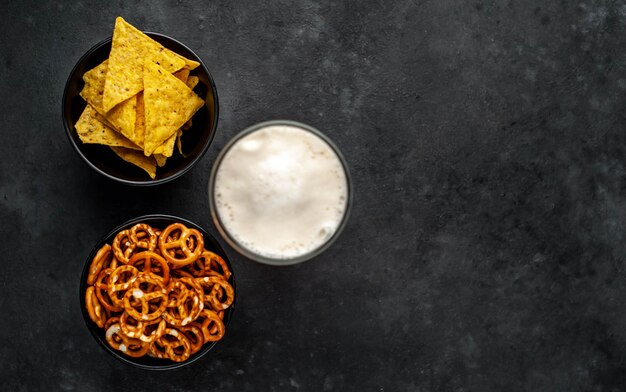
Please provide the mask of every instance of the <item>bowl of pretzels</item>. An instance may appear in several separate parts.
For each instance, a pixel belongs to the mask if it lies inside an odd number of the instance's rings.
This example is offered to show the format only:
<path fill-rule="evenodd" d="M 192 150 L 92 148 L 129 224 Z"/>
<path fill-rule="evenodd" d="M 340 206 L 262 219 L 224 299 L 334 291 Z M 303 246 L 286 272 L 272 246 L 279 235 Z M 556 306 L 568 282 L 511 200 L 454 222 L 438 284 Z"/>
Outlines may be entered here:
<path fill-rule="evenodd" d="M 166 215 L 147 215 L 130 220 L 115 228 L 98 242 L 85 262 L 80 284 L 80 302 L 85 323 L 97 342 L 108 352 L 122 362 L 144 369 L 161 370 L 178 368 L 197 360 L 213 348 L 225 336 L 235 305 L 235 282 L 232 267 L 224 251 L 214 237 L 199 226 L 182 218 Z"/>

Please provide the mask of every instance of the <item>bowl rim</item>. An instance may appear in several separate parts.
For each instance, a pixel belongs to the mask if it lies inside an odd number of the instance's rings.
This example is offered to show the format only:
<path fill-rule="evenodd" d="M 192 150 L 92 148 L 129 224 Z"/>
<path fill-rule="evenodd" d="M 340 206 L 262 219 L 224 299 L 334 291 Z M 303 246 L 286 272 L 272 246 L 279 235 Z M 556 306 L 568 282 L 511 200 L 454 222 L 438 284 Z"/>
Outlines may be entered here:
<path fill-rule="evenodd" d="M 153 220 L 169 220 L 173 222 L 179 222 L 183 223 L 187 226 L 197 229 L 206 237 L 210 238 L 217 246 L 217 250 L 231 270 L 231 283 L 235 294 L 234 299 L 229 311 L 225 316 L 224 320 L 225 330 L 228 331 L 228 327 L 235 311 L 237 299 L 235 272 L 227 255 L 217 238 L 200 226 L 184 218 L 172 215 L 164 214 L 149 214 L 130 219 L 119 225 L 100 238 L 91 251 L 86 259 L 80 276 L 78 292 L 81 311 L 85 325 L 94 339 L 99 345 L 105 351 L 118 360 L 128 365 L 145 370 L 154 370 L 159 371 L 176 369 L 191 364 L 204 356 L 216 346 L 223 338 L 217 341 L 212 342 L 201 349 L 194 357 L 182 362 L 173 362 L 162 365 L 147 365 L 135 362 L 135 358 L 127 357 L 121 355 L 107 345 L 105 341 L 97 334 L 95 325 L 89 316 L 85 306 L 85 291 L 87 287 L 86 280 L 91 262 L 93 258 L 105 242 L 105 240 L 121 230 L 138 223 Z"/>
<path fill-rule="evenodd" d="M 110 179 L 127 185 L 136 186 L 151 186 L 160 185 L 176 179 L 183 175 L 193 168 L 205 154 L 212 143 L 218 126 L 219 114 L 219 100 L 216 85 L 213 76 L 200 57 L 191 49 L 181 42 L 167 35 L 159 33 L 146 31 L 141 31 L 145 34 L 151 37 L 158 37 L 172 41 L 186 49 L 195 56 L 194 61 L 198 61 L 206 73 L 213 92 L 215 117 L 208 140 L 198 155 L 193 159 L 184 167 L 174 174 L 166 178 L 142 180 L 129 180 L 117 177 L 102 170 L 92 163 L 83 153 L 72 136 L 68 120 L 65 115 L 69 91 L 70 81 L 76 73 L 78 66 L 95 52 L 112 41 L 112 36 L 105 39 L 97 43 L 81 56 L 72 69 L 66 81 L 63 93 L 62 100 L 61 115 L 66 135 L 75 151 L 87 165 L 100 174 Z"/>
<path fill-rule="evenodd" d="M 243 256 L 260 263 L 275 266 L 288 266 L 298 264 L 312 259 L 318 256 L 328 249 L 340 236 L 348 222 L 353 204 L 353 197 L 354 189 L 352 179 L 347 161 L 337 145 L 326 135 L 314 127 L 297 121 L 281 119 L 276 119 L 256 123 L 244 129 L 231 138 L 221 150 L 214 162 L 210 174 L 208 188 L 208 197 L 211 216 L 214 224 L 222 238 L 234 249 Z M 242 138 L 265 127 L 275 125 L 285 125 L 295 127 L 311 133 L 318 137 L 334 151 L 345 172 L 347 193 L 345 211 L 337 228 L 331 237 L 316 249 L 299 256 L 285 259 L 271 258 L 253 252 L 238 243 L 225 228 L 217 212 L 214 195 L 215 179 L 219 168 L 223 159 L 233 145 Z"/>

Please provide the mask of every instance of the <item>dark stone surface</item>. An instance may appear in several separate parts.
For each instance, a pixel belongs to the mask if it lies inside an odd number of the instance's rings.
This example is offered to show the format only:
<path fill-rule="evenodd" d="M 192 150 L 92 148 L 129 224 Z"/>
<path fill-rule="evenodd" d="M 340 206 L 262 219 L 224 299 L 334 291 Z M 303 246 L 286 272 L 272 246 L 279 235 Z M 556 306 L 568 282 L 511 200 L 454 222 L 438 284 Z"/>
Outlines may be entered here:
<path fill-rule="evenodd" d="M 626 2 L 622 0 L 363 1 L 268 1 L 7 2 L 0 3 L 0 107 L 2 123 L 0 134 L 0 250 L 3 262 L 0 271 L 0 390 L 127 391 L 621 391 L 626 390 L 625 179 Z M 118 223 L 144 213 L 176 213 L 215 231 L 209 216 L 206 192 L 209 170 L 219 150 L 234 133 L 255 122 L 278 118 L 298 120 L 320 128 L 340 146 L 351 166 L 356 191 L 351 219 L 339 241 L 315 260 L 289 269 L 261 266 L 230 252 L 238 278 L 238 307 L 227 335 L 211 354 L 188 368 L 164 373 L 151 373 L 126 367 L 99 349 L 82 322 L 77 289 L 83 262 L 95 241 Z M 110 35 L 117 14 L 143 29 L 168 34 L 187 44 L 204 59 L 216 79 L 221 102 L 219 130 L 213 145 L 197 167 L 180 179 L 158 188 L 140 189 L 121 186 L 94 173 L 73 152 L 64 134 L 60 114 L 62 89 L 73 64 L 93 44 Z"/>

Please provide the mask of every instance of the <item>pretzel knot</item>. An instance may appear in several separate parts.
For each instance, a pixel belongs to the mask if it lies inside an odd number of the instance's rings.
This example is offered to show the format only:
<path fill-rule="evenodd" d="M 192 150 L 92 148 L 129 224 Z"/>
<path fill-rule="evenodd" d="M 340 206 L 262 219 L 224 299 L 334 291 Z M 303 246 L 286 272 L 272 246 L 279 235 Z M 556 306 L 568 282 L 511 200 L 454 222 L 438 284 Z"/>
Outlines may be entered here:
<path fill-rule="evenodd" d="M 139 223 L 132 227 L 129 232 L 129 237 L 131 242 L 135 244 L 135 247 L 146 249 L 150 251 L 154 251 L 156 249 L 158 237 L 153 228 L 148 225 L 144 223 Z"/>
<path fill-rule="evenodd" d="M 162 315 L 167 305 L 167 291 L 161 279 L 145 274 L 141 274 L 134 282 L 130 288 L 126 292 L 123 299 L 124 308 L 127 313 L 135 319 L 141 321 L 150 321 L 155 319 Z"/>
<path fill-rule="evenodd" d="M 95 295 L 95 290 L 93 287 L 89 287 L 86 291 L 85 298 L 85 304 L 89 315 L 92 321 L 93 321 L 101 328 L 103 328 L 107 319 L 106 311 L 103 309 Z"/>
<path fill-rule="evenodd" d="M 100 272 L 94 284 L 95 293 L 100 303 L 107 311 L 112 312 L 118 312 L 124 309 L 123 307 L 113 302 L 113 300 L 109 293 L 109 278 L 113 271 L 114 270 L 110 268 L 106 268 Z"/>
<path fill-rule="evenodd" d="M 204 343 L 204 339 L 201 327 L 202 326 L 194 322 L 188 325 L 183 327 L 179 327 L 179 331 L 183 333 L 190 343 L 191 351 L 191 355 L 199 351 Z"/>
<path fill-rule="evenodd" d="M 191 345 L 187 338 L 179 331 L 173 328 L 166 328 L 162 337 L 157 340 L 157 344 L 162 348 L 164 348 L 168 358 L 179 363 L 186 360 L 191 356 Z"/>
<path fill-rule="evenodd" d="M 225 331 L 225 327 L 223 322 L 219 315 L 214 311 L 208 309 L 204 309 L 201 313 L 199 319 L 201 318 L 201 321 L 199 320 L 205 343 L 207 342 L 211 342 L 220 340 L 223 336 Z"/>
<path fill-rule="evenodd" d="M 169 226 L 161 232 L 159 240 L 159 248 L 164 258 L 171 264 L 173 268 L 179 268 L 192 263 L 197 260 L 204 248 L 204 240 L 201 233 L 194 229 L 190 229 L 180 223 L 176 223 Z"/>
<path fill-rule="evenodd" d="M 108 284 L 108 292 L 113 304 L 119 307 L 123 307 L 123 298 L 126 292 L 138 277 L 139 272 L 135 267 L 127 265 L 122 265 L 114 270 L 109 277 Z"/>
<path fill-rule="evenodd" d="M 111 245 L 106 244 L 99 249 L 96 255 L 93 259 L 91 264 L 89 268 L 89 272 L 87 280 L 87 285 L 93 285 L 101 270 L 107 268 L 117 268 L 117 263 L 111 252 Z"/>
<path fill-rule="evenodd" d="M 153 342 L 162 336 L 165 330 L 166 326 L 165 320 L 158 318 L 151 321 L 139 321 L 130 316 L 126 311 L 120 315 L 119 324 L 122 331 L 125 335 L 131 338 L 136 338 L 144 342 L 149 343 Z"/>
<path fill-rule="evenodd" d="M 120 351 L 131 357 L 140 357 L 146 354 L 149 348 L 149 344 L 141 341 L 141 340 L 128 337 L 122 331 L 119 322 L 119 318 L 113 317 L 105 326 L 105 336 L 106 340 L 113 349 Z"/>
<path fill-rule="evenodd" d="M 192 274 L 197 277 L 204 276 L 219 276 L 228 281 L 232 274 L 223 258 L 213 252 L 206 250 L 204 250 L 196 261 L 188 267 Z"/>
<path fill-rule="evenodd" d="M 145 274 L 150 274 L 161 279 L 162 279 L 164 285 L 168 285 L 170 278 L 170 270 L 166 260 L 155 252 L 151 251 L 144 251 L 133 255 L 129 260 L 128 265 L 135 267 L 141 272 Z"/>
<path fill-rule="evenodd" d="M 169 287 L 167 308 L 163 315 L 164 319 L 173 326 L 178 327 L 187 325 L 196 319 L 204 308 L 202 288 L 192 278 L 184 277 L 173 283 Z"/>
<path fill-rule="evenodd" d="M 205 305 L 216 311 L 225 310 L 232 305 L 234 298 L 234 288 L 225 280 L 218 276 L 206 276 L 208 277 L 197 278 L 194 280 L 204 288 L 204 297 Z"/>
<path fill-rule="evenodd" d="M 118 233 L 115 237 L 112 243 L 112 247 L 114 256 L 122 263 L 127 264 L 136 247 L 136 243 L 132 242 L 130 238 L 129 230 L 123 230 Z"/>

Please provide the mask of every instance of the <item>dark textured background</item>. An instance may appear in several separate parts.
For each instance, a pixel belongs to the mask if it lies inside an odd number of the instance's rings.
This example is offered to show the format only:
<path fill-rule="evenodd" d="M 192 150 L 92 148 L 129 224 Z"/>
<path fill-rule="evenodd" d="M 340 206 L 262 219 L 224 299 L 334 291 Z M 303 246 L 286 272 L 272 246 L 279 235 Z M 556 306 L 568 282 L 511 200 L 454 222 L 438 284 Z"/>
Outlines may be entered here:
<path fill-rule="evenodd" d="M 168 1 L 119 2 L 1 2 L 0 7 L 0 255 L 0 389 L 10 391 L 158 391 L 626 391 L 625 178 L 626 2 L 617 0 L 539 1 L 486 0 L 310 1 L 228 1 L 206 2 Z M 278 118 L 302 121 L 321 129 L 339 145 L 349 162 L 354 180 L 354 208 L 345 232 L 329 250 L 313 261 L 291 268 L 270 268 L 244 259 L 229 249 L 238 279 L 238 309 L 225 339 L 205 358 L 182 370 L 156 374 L 126 367 L 101 350 L 86 330 L 79 307 L 78 281 L 84 259 L 97 239 L 120 222 L 143 213 L 170 213 L 184 216 L 215 232 L 209 216 L 206 192 L 209 170 L 220 148 L 238 131 L 255 122 Z M 199 53 L 216 78 L 221 105 L 218 133 L 208 153 L 190 173 L 166 186 L 144 189 L 121 186 L 96 174 L 81 161 L 68 144 L 61 122 L 61 97 L 65 81 L 74 63 L 89 47 L 110 35 L 115 17 L 121 15 L 141 29 L 169 34 Z"/>

